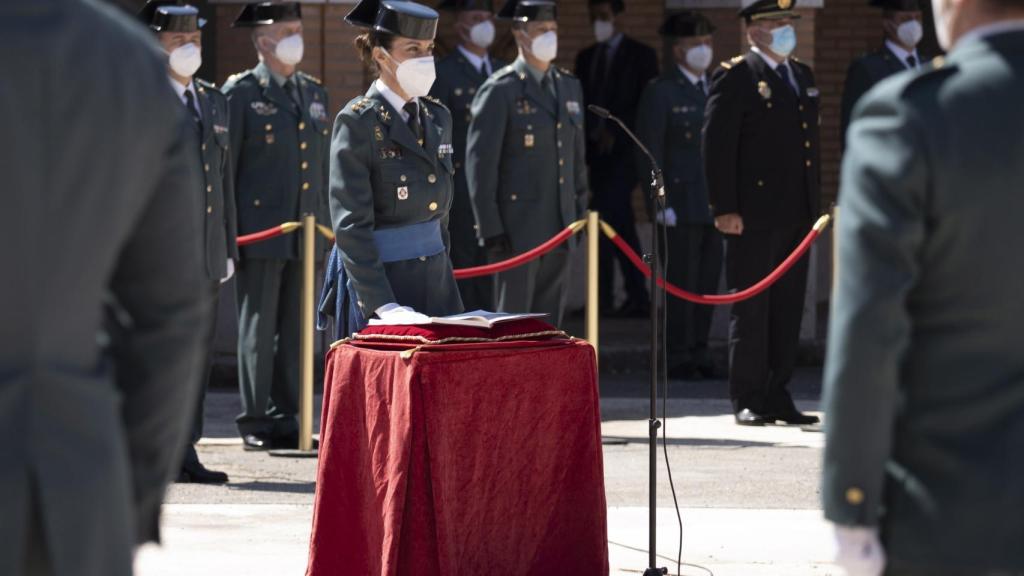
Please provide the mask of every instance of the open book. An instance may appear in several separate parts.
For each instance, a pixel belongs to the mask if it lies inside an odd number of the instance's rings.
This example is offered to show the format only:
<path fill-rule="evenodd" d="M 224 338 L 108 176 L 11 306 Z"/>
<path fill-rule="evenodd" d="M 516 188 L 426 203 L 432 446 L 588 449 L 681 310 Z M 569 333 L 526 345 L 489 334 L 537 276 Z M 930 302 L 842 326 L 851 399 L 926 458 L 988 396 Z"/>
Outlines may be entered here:
<path fill-rule="evenodd" d="M 411 318 L 407 321 L 396 321 L 390 318 L 386 321 L 378 319 L 369 319 L 369 325 L 429 325 L 433 324 L 463 326 L 489 329 L 498 324 L 523 319 L 547 317 L 547 313 L 527 313 L 513 314 L 476 310 L 471 312 L 441 317 L 427 317 L 417 314 L 418 318 Z"/>

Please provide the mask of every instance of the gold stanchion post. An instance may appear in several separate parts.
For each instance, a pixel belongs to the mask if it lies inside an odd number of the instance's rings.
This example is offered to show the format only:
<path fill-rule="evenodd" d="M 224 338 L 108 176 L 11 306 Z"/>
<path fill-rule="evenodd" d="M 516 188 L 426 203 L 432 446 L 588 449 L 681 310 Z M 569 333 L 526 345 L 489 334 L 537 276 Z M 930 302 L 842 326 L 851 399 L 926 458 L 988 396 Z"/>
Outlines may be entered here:
<path fill-rule="evenodd" d="M 313 420 L 314 340 L 314 320 L 315 246 L 317 230 L 315 216 L 308 214 L 303 217 L 303 273 L 301 303 L 300 378 L 299 451 L 313 451 Z"/>
<path fill-rule="evenodd" d="M 598 279 L 599 253 L 599 241 L 601 232 L 599 212 L 589 211 L 587 217 L 587 293 L 586 316 L 586 327 L 587 339 L 597 352 L 599 352 L 599 283 Z"/>

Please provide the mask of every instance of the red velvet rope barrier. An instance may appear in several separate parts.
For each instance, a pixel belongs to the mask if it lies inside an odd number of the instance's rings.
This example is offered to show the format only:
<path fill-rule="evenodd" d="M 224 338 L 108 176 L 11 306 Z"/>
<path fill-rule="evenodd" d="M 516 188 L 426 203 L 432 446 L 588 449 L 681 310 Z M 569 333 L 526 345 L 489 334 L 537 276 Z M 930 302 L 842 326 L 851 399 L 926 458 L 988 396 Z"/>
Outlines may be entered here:
<path fill-rule="evenodd" d="M 699 295 L 684 290 L 667 281 L 663 278 L 658 278 L 658 285 L 665 288 L 668 293 L 678 298 L 699 304 L 712 305 L 722 305 L 735 303 L 752 298 L 767 289 L 786 273 L 799 259 L 803 257 L 820 234 L 828 225 L 831 219 L 830 215 L 824 215 L 817 222 L 794 251 L 774 270 L 767 276 L 755 284 L 741 291 L 723 295 Z M 608 225 L 602 221 L 602 227 L 605 234 L 631 261 L 648 279 L 651 274 L 650 268 L 625 240 L 620 236 Z"/>
<path fill-rule="evenodd" d="M 549 252 L 583 229 L 586 221 L 580 220 L 569 225 L 558 234 L 542 244 L 528 251 L 506 260 L 486 265 L 454 270 L 454 277 L 459 280 L 489 275 L 508 270 L 520 266 Z"/>
<path fill-rule="evenodd" d="M 293 232 L 302 227 L 301 223 L 295 222 L 286 222 L 277 226 L 258 232 L 242 236 L 238 236 L 236 241 L 238 246 L 242 246 L 259 242 L 289 233 Z"/>

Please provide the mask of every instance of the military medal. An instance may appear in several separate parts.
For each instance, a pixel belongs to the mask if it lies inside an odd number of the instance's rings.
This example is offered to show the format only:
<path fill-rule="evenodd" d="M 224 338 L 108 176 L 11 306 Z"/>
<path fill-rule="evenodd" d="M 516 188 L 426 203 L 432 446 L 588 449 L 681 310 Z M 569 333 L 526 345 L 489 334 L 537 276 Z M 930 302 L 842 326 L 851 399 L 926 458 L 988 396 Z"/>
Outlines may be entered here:
<path fill-rule="evenodd" d="M 567 101 L 566 104 L 567 111 L 571 114 L 575 115 L 580 113 L 580 104 L 576 101 Z"/>
<path fill-rule="evenodd" d="M 379 142 L 383 141 L 384 138 L 383 133 L 381 128 L 378 124 L 377 126 L 374 126 L 374 136 L 375 140 Z"/>
<path fill-rule="evenodd" d="M 533 148 L 535 143 L 534 134 L 530 133 L 524 134 L 524 148 Z"/>
<path fill-rule="evenodd" d="M 815 98 L 819 97 L 820 92 L 819 91 L 816 87 L 811 87 L 807 89 L 807 96 L 811 98 Z"/>
<path fill-rule="evenodd" d="M 454 95 L 457 96 L 461 96 L 463 92 L 462 88 L 455 88 L 454 91 Z"/>
<path fill-rule="evenodd" d="M 766 100 L 770 99 L 772 94 L 771 89 L 765 81 L 759 81 L 757 86 L 758 92 L 762 98 Z"/>
<path fill-rule="evenodd" d="M 275 141 L 275 137 L 273 133 L 267 133 L 265 136 L 265 140 L 266 144 L 273 144 Z"/>
<path fill-rule="evenodd" d="M 326 119 L 326 110 L 323 104 L 317 101 L 310 104 L 309 109 L 310 116 L 313 118 L 321 121 Z"/>
<path fill-rule="evenodd" d="M 214 133 L 219 134 L 224 134 L 228 133 L 228 128 L 229 127 L 215 124 L 213 126 Z"/>
<path fill-rule="evenodd" d="M 250 105 L 256 114 L 260 116 L 270 116 L 276 114 L 278 110 L 275 105 L 257 101 L 253 101 Z"/>
<path fill-rule="evenodd" d="M 407 200 L 409 196 L 408 186 L 402 186 L 397 188 L 397 196 L 398 200 Z"/>

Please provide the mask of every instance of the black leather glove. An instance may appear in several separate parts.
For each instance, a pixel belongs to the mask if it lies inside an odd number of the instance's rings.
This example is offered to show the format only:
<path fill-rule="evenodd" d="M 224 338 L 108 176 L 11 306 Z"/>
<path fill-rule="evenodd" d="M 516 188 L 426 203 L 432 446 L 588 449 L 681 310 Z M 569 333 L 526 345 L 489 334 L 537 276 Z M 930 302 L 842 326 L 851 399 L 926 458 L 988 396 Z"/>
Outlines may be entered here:
<path fill-rule="evenodd" d="M 490 237 L 484 239 L 483 243 L 486 250 L 491 253 L 511 253 L 512 251 L 511 241 L 507 234 L 502 233 L 498 235 Z"/>

